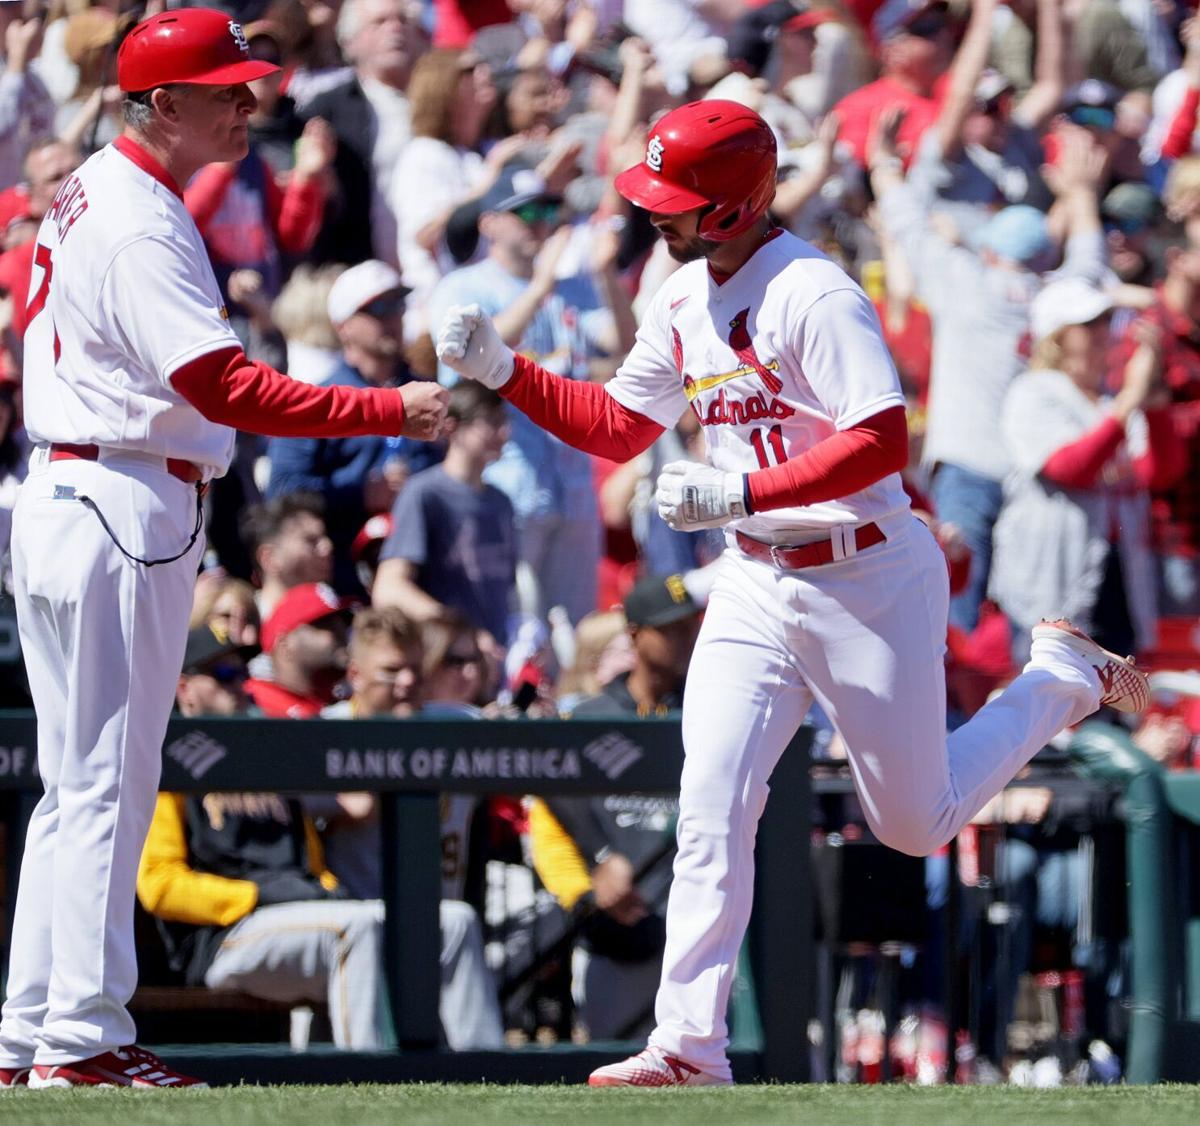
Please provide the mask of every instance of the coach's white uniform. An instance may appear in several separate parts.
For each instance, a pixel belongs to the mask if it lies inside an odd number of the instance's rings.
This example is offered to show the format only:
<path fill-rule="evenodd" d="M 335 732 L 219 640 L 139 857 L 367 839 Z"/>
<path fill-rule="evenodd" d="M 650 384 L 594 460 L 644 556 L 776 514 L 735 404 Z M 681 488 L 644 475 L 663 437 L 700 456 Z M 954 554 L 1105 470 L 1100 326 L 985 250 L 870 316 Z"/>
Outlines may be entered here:
<path fill-rule="evenodd" d="M 924 855 L 951 838 L 1049 738 L 1099 707 L 1095 673 L 1056 643 L 1035 642 L 1033 662 L 1006 691 L 946 740 L 944 666 L 948 584 L 945 560 L 928 529 L 912 515 L 897 474 L 849 497 L 810 506 L 767 511 L 728 524 L 728 544 L 687 677 L 683 730 L 686 758 L 681 781 L 679 845 L 668 909 L 666 947 L 651 1044 L 715 1076 L 729 1079 L 725 1017 L 734 964 L 752 906 L 754 841 L 771 771 L 815 698 L 844 736 L 853 776 L 869 825 L 883 842 L 907 852 Z M 837 266 L 786 232 L 768 241 L 724 285 L 714 282 L 703 259 L 684 266 L 668 279 L 652 302 L 631 354 L 606 389 L 619 403 L 670 428 L 689 404 L 703 424 L 711 464 L 741 474 L 794 457 L 834 434 L 904 401 L 869 299 Z M 833 539 L 833 563 L 794 570 L 751 558 L 737 547 L 736 533 L 786 546 Z M 855 529 L 874 522 L 887 540 L 856 553 Z"/>
<path fill-rule="evenodd" d="M 38 720 L 38 761 L 45 788 L 27 835 L 0 1039 L 0 1067 L 71 1062 L 134 1043 L 134 1026 L 125 1006 L 137 983 L 132 923 L 135 873 L 157 793 L 162 742 L 183 655 L 198 558 L 202 550 L 197 485 L 188 481 L 178 462 L 191 462 L 205 479 L 225 473 L 233 450 L 234 431 L 208 421 L 174 391 L 168 380 L 182 364 L 222 348 L 237 347 L 200 237 L 178 194 L 138 149 L 123 140 L 96 153 L 64 183 L 40 228 L 29 298 L 32 316 L 25 342 L 24 389 L 27 428 L 37 447 L 14 513 L 13 559 L 19 629 Z M 98 459 L 52 460 L 51 446 L 97 445 Z M 171 561 L 148 567 L 127 559 L 115 541 L 134 557 Z"/>

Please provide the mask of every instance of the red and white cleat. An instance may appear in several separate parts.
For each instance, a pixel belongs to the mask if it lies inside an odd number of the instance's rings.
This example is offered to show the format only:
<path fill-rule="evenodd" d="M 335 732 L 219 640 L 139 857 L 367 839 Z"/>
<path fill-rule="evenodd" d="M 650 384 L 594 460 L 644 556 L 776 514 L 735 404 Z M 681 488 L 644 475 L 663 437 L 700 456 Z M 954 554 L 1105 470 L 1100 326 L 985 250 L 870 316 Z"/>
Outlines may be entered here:
<path fill-rule="evenodd" d="M 1133 657 L 1122 657 L 1104 649 L 1065 619 L 1044 620 L 1031 631 L 1034 639 L 1044 638 L 1060 641 L 1085 660 L 1097 671 L 1101 685 L 1101 703 L 1122 712 L 1135 713 L 1143 711 L 1149 705 L 1150 695 L 1148 678 L 1135 667 Z"/>
<path fill-rule="evenodd" d="M 80 1061 L 54 1065 L 35 1065 L 28 1079 L 30 1088 L 39 1089 L 61 1087 L 133 1087 L 141 1089 L 159 1089 L 183 1087 L 207 1087 L 206 1083 L 175 1071 L 153 1053 L 132 1045 Z"/>
<path fill-rule="evenodd" d="M 621 1062 L 599 1068 L 590 1075 L 588 1082 L 592 1087 L 625 1086 L 633 1087 L 710 1086 L 731 1086 L 730 1081 L 713 1076 L 678 1058 L 668 1055 L 656 1047 L 648 1047 L 641 1052 Z"/>
<path fill-rule="evenodd" d="M 23 1088 L 28 1086 L 31 1069 L 27 1067 L 23 1068 L 6 1068 L 0 1067 L 0 1090 Z"/>

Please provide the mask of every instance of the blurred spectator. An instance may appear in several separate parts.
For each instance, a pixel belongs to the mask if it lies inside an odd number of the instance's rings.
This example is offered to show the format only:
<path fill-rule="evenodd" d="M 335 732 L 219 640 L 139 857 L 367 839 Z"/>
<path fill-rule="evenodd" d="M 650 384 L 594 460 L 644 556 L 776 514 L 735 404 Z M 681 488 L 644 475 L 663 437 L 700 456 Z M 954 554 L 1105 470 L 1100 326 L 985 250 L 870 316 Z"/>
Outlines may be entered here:
<path fill-rule="evenodd" d="M 241 645 L 258 647 L 261 625 L 254 587 L 244 580 L 230 577 L 218 569 L 202 572 L 197 581 L 191 621 L 193 629 L 205 625 L 222 637 Z M 217 576 L 211 581 L 206 581 L 210 574 Z"/>
<path fill-rule="evenodd" d="M 940 519 L 959 528 L 973 557 L 967 587 L 951 600 L 950 623 L 968 632 L 975 627 L 990 568 L 992 527 L 1000 508 L 1003 480 L 1010 458 L 995 424 L 1009 383 L 1024 367 L 1022 352 L 1028 342 L 1030 303 L 1043 284 L 1041 273 L 1054 258 L 1044 214 L 1023 204 L 1006 207 L 973 233 L 977 250 L 954 242 L 930 220 L 933 203 L 928 187 L 902 181 L 896 140 L 897 121 L 894 115 L 885 116 L 872 159 L 872 180 L 884 228 L 903 253 L 914 274 L 917 294 L 931 313 L 933 332 L 932 369 L 924 454 L 927 465 L 936 467 L 931 498 Z M 1103 153 L 1078 129 L 1067 136 L 1054 184 L 1069 228 L 1062 274 L 1099 282 L 1105 267 L 1105 246 L 1098 212 L 1097 185 L 1104 168 Z"/>
<path fill-rule="evenodd" d="M 325 865 L 316 830 L 298 800 L 272 793 L 188 795 L 160 793 L 138 871 L 137 892 L 143 907 L 159 921 L 171 965 L 190 984 L 237 991 L 278 1002 L 327 1001 L 335 1045 L 346 1050 L 378 1050 L 389 1043 L 381 954 L 383 907 L 379 902 L 351 900 Z M 183 715 L 236 715 L 247 706 L 240 679 L 221 670 L 235 670 L 239 652 L 233 645 L 201 646 L 194 630 L 176 698 Z"/>
<path fill-rule="evenodd" d="M 291 377 L 308 383 L 323 384 L 329 381 L 342 364 L 338 337 L 328 315 L 328 297 L 333 285 L 345 268 L 337 263 L 316 267 L 301 264 L 291 275 L 272 307 L 271 316 L 276 327 L 285 339 L 287 372 Z"/>
<path fill-rule="evenodd" d="M 1122 90 L 1152 90 L 1162 73 L 1150 62 L 1146 41 L 1124 14 L 1127 4 L 1114 0 L 1091 0 L 1085 4 L 1072 6 L 1077 12 L 1072 33 L 1073 45 L 1083 76 L 1106 82 Z M 1142 6 L 1136 2 L 1131 7 Z"/>
<path fill-rule="evenodd" d="M 28 217 L 28 225 L 19 228 L 24 237 L 16 241 L 17 228 L 10 227 L 14 241 L 0 257 L 0 287 L 13 296 L 11 324 L 12 334 L 11 348 L 18 368 L 23 358 L 22 340 L 28 320 L 27 301 L 35 249 L 37 228 L 52 202 L 63 181 L 81 163 L 82 155 L 78 149 L 58 140 L 44 140 L 34 143 L 24 161 L 24 206 L 21 214 Z"/>
<path fill-rule="evenodd" d="M 665 931 L 663 920 L 674 852 L 673 829 L 678 800 L 614 794 L 596 798 L 577 797 L 535 799 L 530 807 L 531 855 L 540 879 L 576 924 L 587 953 L 586 960 L 576 959 L 573 991 L 582 1021 L 591 1039 L 636 1038 L 652 1025 L 650 1000 L 659 976 Z M 701 610 L 684 588 L 681 576 L 650 576 L 637 583 L 624 602 L 625 615 L 634 650 L 634 668 L 605 686 L 600 695 L 575 705 L 573 717 L 659 716 L 680 707 L 684 677 L 699 627 Z"/>
<path fill-rule="evenodd" d="M 430 301 L 430 321 L 438 324 L 449 306 L 477 304 L 491 316 L 505 342 L 557 373 L 583 380 L 591 379 L 593 358 L 606 353 L 620 355 L 630 346 L 621 327 L 633 319 L 615 271 L 616 238 L 598 240 L 594 271 L 604 298 L 586 273 L 559 279 L 559 266 L 572 236 L 569 228 L 555 229 L 560 221 L 560 200 L 547 192 L 540 177 L 527 168 L 509 168 L 484 199 L 478 228 L 489 244 L 485 260 L 455 271 L 441 282 Z M 550 607 L 564 605 L 573 623 L 595 608 L 597 575 L 602 534 L 589 457 L 540 429 L 519 411 L 509 407 L 512 435 L 499 460 L 484 477 L 507 495 L 516 513 L 519 551 L 518 591 L 522 610 L 544 619 Z M 438 378 L 452 384 L 457 377 L 442 364 Z"/>
<path fill-rule="evenodd" d="M 1185 245 L 1168 246 L 1165 255 L 1166 275 L 1143 319 L 1159 330 L 1162 354 L 1162 379 L 1168 393 L 1174 430 L 1186 446 L 1187 468 L 1172 487 L 1155 489 L 1152 501 L 1153 542 L 1159 565 L 1159 610 L 1166 615 L 1200 615 L 1200 342 L 1200 245 L 1190 238 Z M 1111 371 L 1120 372 L 1141 344 L 1138 325 L 1129 326 L 1111 357 Z M 1195 158 L 1177 165 L 1176 171 L 1186 172 Z M 1181 197 L 1175 201 L 1178 206 L 1187 207 Z"/>
<path fill-rule="evenodd" d="M 304 123 L 299 116 L 288 84 L 289 92 L 284 92 L 284 74 L 275 74 L 250 84 L 258 103 L 249 120 L 250 141 L 266 166 L 278 177 L 293 170 L 298 154 L 296 146 L 304 131 Z M 293 63 L 291 44 L 285 25 L 273 17 L 246 24 L 244 30 L 251 58 L 287 68 Z M 320 178 L 324 181 L 331 178 L 326 170 L 331 166 L 336 140 L 326 126 L 330 151 Z M 322 187 L 327 195 L 329 185 L 323 182 Z"/>
<path fill-rule="evenodd" d="M 516 536 L 512 506 L 503 492 L 483 481 L 484 469 L 498 459 L 510 434 L 509 411 L 499 394 L 480 384 L 462 381 L 450 390 L 446 460 L 415 475 L 401 490 L 392 512 L 392 532 L 382 549 L 372 597 L 375 606 L 394 606 L 417 623 L 441 616 L 448 607 L 461 613 L 477 628 L 486 630 L 502 645 L 508 641 L 508 615 L 514 591 L 517 557 Z"/>
<path fill-rule="evenodd" d="M 408 331 L 409 339 L 431 331 L 425 307 L 433 288 L 454 263 L 445 245 L 446 224 L 457 206 L 480 198 L 497 179 L 505 163 L 521 148 L 523 137 L 509 138 L 493 146 L 486 160 L 478 152 L 485 123 L 497 99 L 489 70 L 471 53 L 441 50 L 424 55 L 414 68 L 409 87 L 413 138 L 404 148 L 392 182 L 390 203 L 398 229 L 398 243 L 391 256 L 398 258 L 404 282 L 414 292 L 415 318 Z"/>
<path fill-rule="evenodd" d="M 984 69 L 998 0 L 978 0 L 972 6 L 966 34 L 956 56 L 936 124 L 923 135 L 911 175 L 929 180 L 939 199 L 958 206 L 954 213 L 963 215 L 965 223 L 996 206 L 1027 204 L 1045 210 L 1053 200 L 1038 171 L 1044 159 L 1038 134 L 1059 106 L 1063 91 L 1063 35 L 1059 0 L 1039 0 L 1036 81 L 1018 103 L 1011 81 L 997 71 Z"/>
<path fill-rule="evenodd" d="M 271 469 L 266 495 L 273 498 L 299 492 L 317 493 L 324 499 L 328 534 L 332 540 L 335 583 L 343 591 L 357 590 L 357 578 L 348 551 L 367 516 L 390 509 L 409 468 L 402 455 L 403 440 L 362 436 L 330 439 L 271 439 L 267 446 Z M 402 349 L 406 291 L 396 271 L 382 262 L 370 260 L 351 267 L 339 276 L 328 293 L 328 316 L 342 346 L 342 364 L 324 382 L 355 387 L 396 387 L 410 380 Z"/>
<path fill-rule="evenodd" d="M 557 687 L 560 708 L 563 714 L 569 714 L 585 698 L 598 695 L 613 678 L 631 670 L 633 663 L 633 653 L 622 608 L 593 612 L 580 621 L 575 630 L 574 660 L 562 671 Z"/>
<path fill-rule="evenodd" d="M 439 912 L 442 939 L 441 958 L 442 976 L 439 1013 L 448 1045 L 454 1050 L 493 1049 L 502 1046 L 503 1034 L 495 986 L 485 961 L 481 929 L 475 909 L 461 900 L 475 798 L 462 795 L 441 796 L 443 889 Z M 327 718 L 377 719 L 387 717 L 401 719 L 418 714 L 422 653 L 420 635 L 398 611 L 369 609 L 358 612 L 352 624 L 347 680 L 352 692 L 350 698 L 321 712 Z M 382 847 L 377 796 L 367 793 L 334 794 L 305 797 L 305 809 L 322 823 L 322 836 L 330 869 L 353 896 L 375 899 L 380 895 Z"/>
<path fill-rule="evenodd" d="M 479 642 L 478 630 L 462 615 L 452 612 L 419 624 L 423 654 L 421 678 L 422 711 L 430 715 L 479 717 L 483 714 L 481 708 L 493 702 L 495 681 L 498 670 L 494 670 Z"/>
<path fill-rule="evenodd" d="M 1146 649 L 1154 640 L 1156 582 L 1149 542 L 1148 488 L 1170 483 L 1183 468 L 1182 453 L 1165 406 L 1160 329 L 1144 321 L 1135 326 L 1136 347 L 1125 366 L 1119 390 L 1112 398 L 1104 395 L 1111 299 L 1100 290 L 1076 279 L 1049 283 L 1034 300 L 1032 310 L 1034 349 L 1030 371 L 1013 380 L 1004 402 L 1000 426 L 1015 468 L 1005 481 L 1005 499 L 995 530 L 990 594 L 1014 623 L 1015 660 L 1027 660 L 1028 632 L 1041 618 L 1064 615 L 1104 646 L 1124 652 Z"/>
<path fill-rule="evenodd" d="M 845 96 L 833 109 L 840 124 L 839 140 L 847 145 L 859 166 L 867 167 L 869 142 L 883 112 L 893 107 L 901 107 L 905 112 L 896 143 L 896 152 L 907 164 L 915 156 L 919 139 L 938 116 L 938 104 L 934 97 L 936 84 L 950 64 L 953 51 L 953 31 L 947 3 L 941 2 L 910 5 L 886 4 L 876 16 L 875 25 L 880 44 L 882 77 Z"/>
<path fill-rule="evenodd" d="M 246 690 L 265 715 L 274 718 L 314 718 L 334 700 L 335 690 L 345 676 L 347 663 L 348 611 L 353 603 L 340 597 L 324 583 L 307 583 L 291 588 L 281 599 L 262 627 L 262 649 L 272 660 L 272 680 L 254 679 L 247 683 Z"/>
<path fill-rule="evenodd" d="M 396 267 L 396 222 L 389 203 L 392 176 L 410 136 L 410 113 L 406 90 L 412 68 L 426 40 L 419 23 L 419 7 L 410 0 L 343 0 L 337 20 L 337 37 L 345 56 L 355 70 L 338 85 L 317 95 L 301 109 L 306 118 L 320 117 L 329 122 L 339 140 L 334 165 L 337 192 L 327 205 L 324 220 L 311 256 L 314 261 L 354 263 L 374 257 Z"/>
<path fill-rule="evenodd" d="M 252 26 L 259 27 L 265 23 L 279 27 L 286 60 L 291 63 L 287 92 L 297 107 L 304 107 L 317 96 L 345 81 L 351 72 L 340 44 L 339 13 L 346 5 L 336 0 L 271 0 L 261 20 L 256 20 Z"/>
<path fill-rule="evenodd" d="M 76 71 L 77 83 L 72 96 L 58 107 L 55 122 L 55 135 L 79 147 L 88 155 L 114 140 L 121 133 L 122 123 L 119 108 L 123 96 L 115 83 L 115 46 L 126 24 L 113 11 L 101 6 L 83 8 L 67 17 L 62 45 L 67 58 Z"/>
<path fill-rule="evenodd" d="M 1154 190 L 1148 184 L 1122 183 L 1112 188 L 1104 197 L 1101 204 L 1101 213 L 1105 229 L 1110 267 L 1122 283 L 1129 286 L 1150 286 L 1154 272 L 1150 242 L 1163 215 L 1163 208 Z"/>
<path fill-rule="evenodd" d="M 257 650 L 257 646 L 241 644 L 219 629 L 206 623 L 193 627 L 188 634 L 181 673 L 176 690 L 176 706 L 179 713 L 186 717 L 211 715 L 228 717 L 247 714 L 251 709 L 251 701 L 244 688 L 249 676 L 247 663 Z"/>
<path fill-rule="evenodd" d="M 624 19 L 630 31 L 648 44 L 662 71 L 668 91 L 676 97 L 685 93 L 694 67 L 725 59 L 727 52 L 726 36 L 745 7 L 743 0 L 641 0 L 625 4 Z"/>
<path fill-rule="evenodd" d="M 3 32 L 4 46 L 3 70 L 0 74 L 0 190 L 18 183 L 24 160 L 32 142 L 53 133 L 55 110 L 54 104 L 44 84 L 31 70 L 29 65 L 37 56 L 44 24 L 40 17 L 23 18 L 23 5 L 11 3 L 0 5 L 0 28 Z"/>
<path fill-rule="evenodd" d="M 260 591 L 258 600 L 260 615 L 264 621 L 270 616 L 285 593 L 296 585 L 328 582 L 332 575 L 332 543 L 326 531 L 323 500 L 317 495 L 296 493 L 279 497 L 248 509 L 242 516 L 242 534 L 252 555 L 256 578 Z"/>
<path fill-rule="evenodd" d="M 624 599 L 624 612 L 634 656 L 634 668 L 609 680 L 592 699 L 579 702 L 570 714 L 577 718 L 628 715 L 645 716 L 662 715 L 681 707 L 684 680 L 699 629 L 702 609 L 688 592 L 681 575 L 650 575 L 640 580 Z"/>
<path fill-rule="evenodd" d="M 324 507 L 320 498 L 312 494 L 295 494 L 253 507 L 244 514 L 243 529 L 255 557 L 255 578 L 261 584 L 256 599 L 261 621 L 268 618 L 285 594 L 298 585 L 328 582 L 331 570 L 331 544 L 325 530 L 323 515 Z"/>
<path fill-rule="evenodd" d="M 252 358 L 261 350 L 255 347 L 258 337 L 273 330 L 269 306 L 283 285 L 286 255 L 300 255 L 310 250 L 320 226 L 326 191 L 325 176 L 334 156 L 335 140 L 328 123 L 316 118 L 308 121 L 296 145 L 295 163 L 283 191 L 277 184 L 274 171 L 252 141 L 247 156 L 237 163 L 212 163 L 202 168 L 185 188 L 185 202 L 205 242 L 218 282 L 229 302 L 230 319 Z M 259 83 L 278 84 L 278 75 L 272 75 Z"/>
<path fill-rule="evenodd" d="M 1184 22 L 1180 33 L 1185 52 L 1181 67 L 1165 75 L 1155 88 L 1152 101 L 1153 117 L 1145 138 L 1142 154 L 1146 163 L 1151 164 L 1161 157 L 1177 159 L 1197 150 L 1197 112 L 1200 107 L 1200 20 L 1193 18 Z"/>
<path fill-rule="evenodd" d="M 418 713 L 421 702 L 422 653 L 421 637 L 416 628 L 400 611 L 392 609 L 365 609 L 357 612 L 351 623 L 346 682 L 351 694 L 348 698 L 328 706 L 321 713 L 324 718 L 377 718 L 383 716 L 406 718 Z"/>

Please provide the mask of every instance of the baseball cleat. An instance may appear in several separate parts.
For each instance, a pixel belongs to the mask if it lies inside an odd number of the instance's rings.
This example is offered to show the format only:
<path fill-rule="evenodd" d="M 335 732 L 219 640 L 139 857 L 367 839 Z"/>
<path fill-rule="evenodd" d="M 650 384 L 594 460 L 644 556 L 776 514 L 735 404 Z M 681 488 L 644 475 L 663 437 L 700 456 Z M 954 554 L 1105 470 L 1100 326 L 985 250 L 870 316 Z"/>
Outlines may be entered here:
<path fill-rule="evenodd" d="M 0 1067 L 0 1090 L 28 1087 L 31 1068 L 26 1067 L 22 1068 L 6 1068 Z"/>
<path fill-rule="evenodd" d="M 1044 620 L 1031 630 L 1034 639 L 1052 639 L 1064 644 L 1096 669 L 1101 685 L 1101 704 L 1125 713 L 1139 713 L 1147 707 L 1150 699 L 1149 684 L 1146 675 L 1136 668 L 1132 657 L 1122 657 L 1104 649 L 1065 619 Z"/>
<path fill-rule="evenodd" d="M 602 1067 L 591 1073 L 587 1084 L 594 1087 L 616 1087 L 731 1086 L 731 1082 L 708 1074 L 688 1063 L 651 1046 L 624 1061 Z"/>
<path fill-rule="evenodd" d="M 160 1089 L 182 1087 L 207 1087 L 206 1083 L 175 1071 L 153 1053 L 139 1047 L 132 1045 L 80 1061 L 51 1065 L 35 1065 L 28 1080 L 29 1086 L 35 1089 L 62 1087 L 132 1087 L 142 1089 Z"/>

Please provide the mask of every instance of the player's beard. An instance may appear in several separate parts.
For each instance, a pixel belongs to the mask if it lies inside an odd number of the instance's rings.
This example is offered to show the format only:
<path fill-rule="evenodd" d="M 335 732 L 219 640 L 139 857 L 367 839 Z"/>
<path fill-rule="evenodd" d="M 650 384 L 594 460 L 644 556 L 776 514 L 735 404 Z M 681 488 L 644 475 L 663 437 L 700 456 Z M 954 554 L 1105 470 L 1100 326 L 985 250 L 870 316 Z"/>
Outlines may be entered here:
<path fill-rule="evenodd" d="M 684 242 L 666 243 L 669 255 L 679 263 L 686 263 L 710 256 L 720 246 L 717 242 L 696 236 Z"/>

